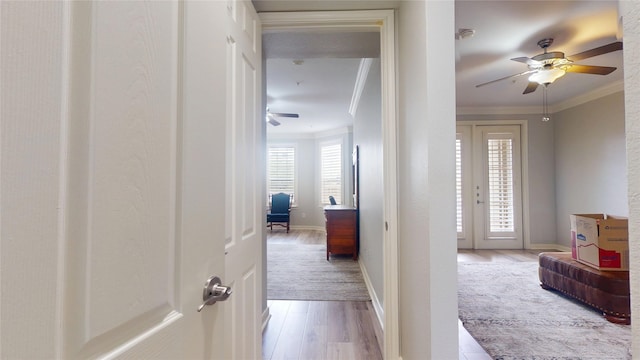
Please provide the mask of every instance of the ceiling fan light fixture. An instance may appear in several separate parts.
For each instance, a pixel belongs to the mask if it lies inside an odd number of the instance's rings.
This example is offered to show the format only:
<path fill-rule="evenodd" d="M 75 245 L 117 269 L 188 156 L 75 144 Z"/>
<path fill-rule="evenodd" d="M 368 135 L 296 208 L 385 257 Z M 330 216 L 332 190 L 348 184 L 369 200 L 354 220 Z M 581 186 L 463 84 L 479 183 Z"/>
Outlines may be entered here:
<path fill-rule="evenodd" d="M 529 78 L 529 82 L 535 82 L 542 85 L 552 83 L 559 78 L 565 75 L 566 71 L 563 69 L 557 68 L 546 70 L 540 70 L 532 74 Z"/>

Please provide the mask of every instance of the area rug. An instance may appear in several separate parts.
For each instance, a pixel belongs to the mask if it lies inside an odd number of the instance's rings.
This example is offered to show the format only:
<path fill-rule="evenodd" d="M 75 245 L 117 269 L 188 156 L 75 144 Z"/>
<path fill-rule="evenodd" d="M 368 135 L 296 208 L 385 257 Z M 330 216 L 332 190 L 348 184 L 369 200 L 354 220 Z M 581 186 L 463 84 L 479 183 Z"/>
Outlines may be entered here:
<path fill-rule="evenodd" d="M 370 299 L 358 262 L 349 257 L 332 257 L 330 261 L 326 260 L 326 245 L 278 244 L 267 244 L 267 300 L 320 300 L 343 301 L 366 301 Z"/>
<path fill-rule="evenodd" d="M 537 270 L 539 265 L 533 261 L 520 263 L 458 263 L 459 280 L 459 315 L 463 325 L 485 350 L 495 359 L 533 359 L 537 360 L 554 359 L 610 360 L 630 359 L 631 337 L 631 327 L 627 325 L 618 325 L 608 322 L 600 313 L 555 292 L 542 289 L 539 285 Z"/>

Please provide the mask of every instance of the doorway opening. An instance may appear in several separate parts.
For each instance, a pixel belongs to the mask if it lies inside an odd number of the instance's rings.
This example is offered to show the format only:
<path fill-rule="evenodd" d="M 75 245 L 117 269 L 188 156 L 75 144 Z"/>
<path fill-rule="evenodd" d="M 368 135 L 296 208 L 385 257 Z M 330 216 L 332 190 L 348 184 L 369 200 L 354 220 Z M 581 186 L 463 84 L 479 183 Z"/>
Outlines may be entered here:
<path fill-rule="evenodd" d="M 277 13 L 261 13 L 264 35 L 289 33 L 300 34 L 309 33 L 327 37 L 338 34 L 367 35 L 374 34 L 379 37 L 378 43 L 380 54 L 380 87 L 379 124 L 380 132 L 377 147 L 380 173 L 375 177 L 381 184 L 381 194 L 380 218 L 376 224 L 378 232 L 383 234 L 379 246 L 380 260 L 376 266 L 382 270 L 372 274 L 378 286 L 376 314 L 378 319 L 385 329 L 384 338 L 384 358 L 395 358 L 399 352 L 397 297 L 397 242 L 396 225 L 397 221 L 396 206 L 396 163 L 384 159 L 396 159 L 396 122 L 395 95 L 394 14 L 391 10 L 368 11 Z M 353 135 L 349 136 L 334 131 L 333 136 L 342 137 L 341 143 L 347 150 L 358 144 L 358 127 L 357 123 L 352 126 Z M 350 203 L 349 195 L 353 192 L 350 176 L 350 170 L 344 170 L 344 185 L 340 195 L 345 203 Z M 295 66 L 302 66 L 306 60 L 296 55 L 288 60 Z M 274 104 L 268 111 L 291 113 L 298 113 L 290 108 L 276 109 Z M 302 201 L 301 196 L 303 190 L 299 187 L 308 185 L 293 181 L 299 195 L 298 200 Z M 317 190 L 317 195 L 313 196 L 316 207 L 324 201 Z M 266 105 L 277 100 L 265 94 Z M 285 119 L 276 119 L 281 123 L 280 127 L 284 127 Z M 301 83 L 295 82 L 296 88 L 305 83 L 303 78 Z M 350 162 L 351 151 L 343 151 L 343 154 L 348 154 Z M 302 210 L 298 214 L 302 219 Z M 296 120 L 300 118 L 292 118 L 287 120 Z M 364 199 L 361 195 L 361 206 Z"/>

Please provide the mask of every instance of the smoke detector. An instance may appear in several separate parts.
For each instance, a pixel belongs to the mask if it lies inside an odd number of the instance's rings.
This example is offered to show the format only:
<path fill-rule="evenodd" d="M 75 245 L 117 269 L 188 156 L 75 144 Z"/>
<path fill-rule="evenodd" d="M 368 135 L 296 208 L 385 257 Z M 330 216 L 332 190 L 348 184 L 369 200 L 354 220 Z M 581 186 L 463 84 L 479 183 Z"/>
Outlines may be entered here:
<path fill-rule="evenodd" d="M 464 39 L 469 38 L 475 35 L 475 31 L 474 29 L 460 28 L 455 34 L 455 38 L 456 40 L 460 40 Z"/>

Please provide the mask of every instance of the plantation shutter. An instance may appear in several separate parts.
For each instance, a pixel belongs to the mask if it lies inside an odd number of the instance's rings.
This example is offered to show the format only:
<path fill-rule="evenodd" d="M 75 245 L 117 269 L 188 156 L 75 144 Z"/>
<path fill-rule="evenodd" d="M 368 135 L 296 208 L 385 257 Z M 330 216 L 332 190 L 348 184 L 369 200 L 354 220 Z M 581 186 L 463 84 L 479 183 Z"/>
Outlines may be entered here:
<path fill-rule="evenodd" d="M 270 199 L 271 195 L 282 192 L 289 194 L 292 196 L 291 202 L 294 203 L 295 177 L 295 147 L 269 147 L 268 152 L 267 183 L 267 193 Z"/>
<path fill-rule="evenodd" d="M 456 140 L 456 211 L 457 217 L 456 221 L 457 233 L 459 234 L 463 232 L 463 210 L 462 187 L 462 141 L 459 137 Z"/>
<path fill-rule="evenodd" d="M 489 209 L 489 222 L 490 232 L 494 233 L 515 231 L 514 187 L 513 148 L 513 140 L 508 139 L 488 139 L 487 157 L 488 175 Z"/>
<path fill-rule="evenodd" d="M 333 196 L 338 204 L 342 204 L 341 193 L 342 195 L 342 153 L 341 144 L 334 144 L 321 146 L 321 203 L 325 204 L 329 202 L 329 196 Z"/>

